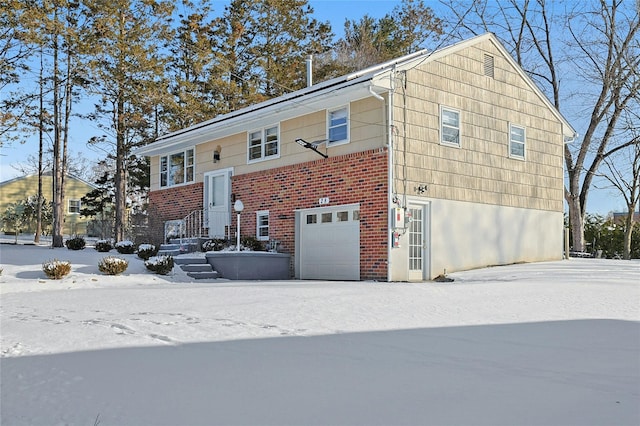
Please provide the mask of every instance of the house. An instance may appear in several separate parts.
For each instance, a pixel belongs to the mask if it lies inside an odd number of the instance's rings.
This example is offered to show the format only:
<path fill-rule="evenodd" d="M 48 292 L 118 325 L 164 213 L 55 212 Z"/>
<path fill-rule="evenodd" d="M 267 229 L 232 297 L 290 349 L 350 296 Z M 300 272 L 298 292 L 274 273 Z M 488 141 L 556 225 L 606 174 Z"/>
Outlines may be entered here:
<path fill-rule="evenodd" d="M 87 231 L 87 224 L 91 221 L 92 217 L 85 217 L 80 215 L 81 203 L 81 198 L 93 190 L 95 186 L 73 175 L 67 175 L 65 185 L 65 199 L 63 231 L 64 235 L 86 235 Z M 38 174 L 32 174 L 25 176 L 18 177 L 0 183 L 0 214 L 4 213 L 9 205 L 21 201 L 25 200 L 29 197 L 37 197 L 38 191 Z M 50 172 L 42 175 L 43 195 L 47 203 L 53 201 L 53 179 Z M 21 231 L 27 233 L 33 233 L 36 229 L 30 229 L 36 225 L 29 225 Z"/>
<path fill-rule="evenodd" d="M 260 103 L 160 137 L 136 153 L 151 157 L 151 187 L 149 199 L 166 221 L 203 215 L 203 226 L 210 237 L 234 236 L 236 215 L 231 206 L 239 199 L 245 205 L 241 215 L 241 233 L 279 242 L 278 249 L 292 254 L 291 276 L 301 279 L 420 281 L 445 273 L 493 265 L 562 259 L 563 245 L 563 146 L 576 132 L 512 58 L 493 34 L 485 34 L 433 52 L 422 51 Z"/>

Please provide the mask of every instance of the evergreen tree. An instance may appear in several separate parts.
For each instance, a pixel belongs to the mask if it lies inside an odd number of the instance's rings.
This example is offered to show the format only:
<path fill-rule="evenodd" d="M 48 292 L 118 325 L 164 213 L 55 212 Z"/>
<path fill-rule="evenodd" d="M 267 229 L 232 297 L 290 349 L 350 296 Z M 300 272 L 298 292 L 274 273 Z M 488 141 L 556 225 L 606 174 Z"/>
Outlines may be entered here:
<path fill-rule="evenodd" d="M 163 78 L 166 60 L 163 56 L 162 49 L 172 34 L 169 26 L 174 4 L 169 1 L 141 0 L 85 0 L 91 12 L 94 48 L 90 62 L 90 67 L 94 93 L 100 96 L 100 103 L 96 105 L 95 118 L 109 117 L 109 121 L 101 124 L 109 134 L 101 140 L 108 141 L 113 149 L 115 164 L 114 184 L 115 188 L 115 241 L 124 240 L 127 223 L 127 176 L 131 151 L 137 146 L 148 142 L 157 136 L 155 123 L 157 106 L 164 102 L 166 94 Z"/>

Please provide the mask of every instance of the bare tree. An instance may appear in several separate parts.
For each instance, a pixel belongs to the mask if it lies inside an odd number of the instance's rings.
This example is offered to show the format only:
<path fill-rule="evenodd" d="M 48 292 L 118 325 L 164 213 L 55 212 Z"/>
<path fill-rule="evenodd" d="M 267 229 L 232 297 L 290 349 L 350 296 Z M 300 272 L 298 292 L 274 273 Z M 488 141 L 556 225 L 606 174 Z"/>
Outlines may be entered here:
<path fill-rule="evenodd" d="M 634 216 L 640 202 L 640 127 L 638 127 L 638 115 L 635 115 L 636 121 L 635 123 L 628 122 L 631 127 L 627 133 L 629 140 L 610 151 L 609 155 L 604 158 L 603 161 L 606 171 L 597 173 L 598 176 L 604 179 L 609 183 L 609 187 L 614 189 L 624 198 L 627 209 L 627 213 L 625 217 L 624 240 L 624 259 L 630 259 L 632 238 L 634 223 Z"/>
<path fill-rule="evenodd" d="M 545 91 L 556 107 L 567 116 L 588 117 L 580 139 L 564 145 L 566 173 L 565 199 L 568 205 L 574 250 L 584 251 L 584 223 L 587 201 L 593 178 L 609 152 L 633 143 L 614 140 L 613 136 L 618 128 L 620 116 L 626 111 L 639 108 L 638 95 L 640 87 L 640 48 L 638 34 L 640 30 L 639 10 L 630 1 L 616 0 L 597 0 L 567 4 L 542 0 L 510 0 L 498 4 L 485 0 L 475 0 L 470 11 L 461 1 L 449 4 L 452 14 L 462 23 L 453 35 L 475 34 L 488 31 L 494 32 L 510 50 L 515 59 Z M 577 105 L 584 105 L 579 111 Z M 463 10 L 467 16 L 460 15 Z"/>

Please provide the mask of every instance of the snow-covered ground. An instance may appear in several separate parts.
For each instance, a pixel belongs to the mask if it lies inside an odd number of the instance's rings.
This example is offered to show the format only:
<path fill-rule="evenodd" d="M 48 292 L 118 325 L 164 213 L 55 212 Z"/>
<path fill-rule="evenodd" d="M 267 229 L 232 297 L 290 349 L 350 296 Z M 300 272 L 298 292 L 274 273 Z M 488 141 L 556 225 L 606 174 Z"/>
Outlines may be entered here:
<path fill-rule="evenodd" d="M 136 255 L 122 255 L 130 264 L 123 276 L 104 276 L 96 268 L 104 254 L 89 248 L 79 252 L 35 246 L 1 244 L 0 248 L 1 418 L 1 425 L 195 425 L 236 424 L 341 425 L 640 425 L 640 262 L 591 259 L 505 266 L 450 274 L 454 283 L 401 283 L 290 281 L 245 282 L 223 281 L 195 282 L 178 270 L 168 277 L 150 274 Z M 46 280 L 40 264 L 52 258 L 72 261 L 72 273 L 60 281 Z"/>

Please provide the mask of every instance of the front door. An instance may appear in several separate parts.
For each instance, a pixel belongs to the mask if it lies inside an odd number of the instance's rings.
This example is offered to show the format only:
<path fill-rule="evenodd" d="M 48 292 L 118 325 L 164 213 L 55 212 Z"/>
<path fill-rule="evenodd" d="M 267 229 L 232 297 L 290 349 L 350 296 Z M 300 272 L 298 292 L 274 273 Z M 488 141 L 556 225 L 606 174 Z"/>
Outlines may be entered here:
<path fill-rule="evenodd" d="M 208 229 L 208 234 L 209 238 L 223 238 L 227 237 L 228 228 L 230 224 L 231 212 L 230 193 L 232 169 L 219 170 L 221 171 L 208 172 L 204 174 L 204 210 L 203 215 L 204 223 L 204 227 Z"/>
<path fill-rule="evenodd" d="M 409 281 L 424 281 L 429 275 L 428 237 L 427 239 L 428 219 L 428 205 L 415 205 L 409 205 L 409 211 L 411 219 L 408 233 L 409 241 L 408 245 L 409 251 Z"/>

